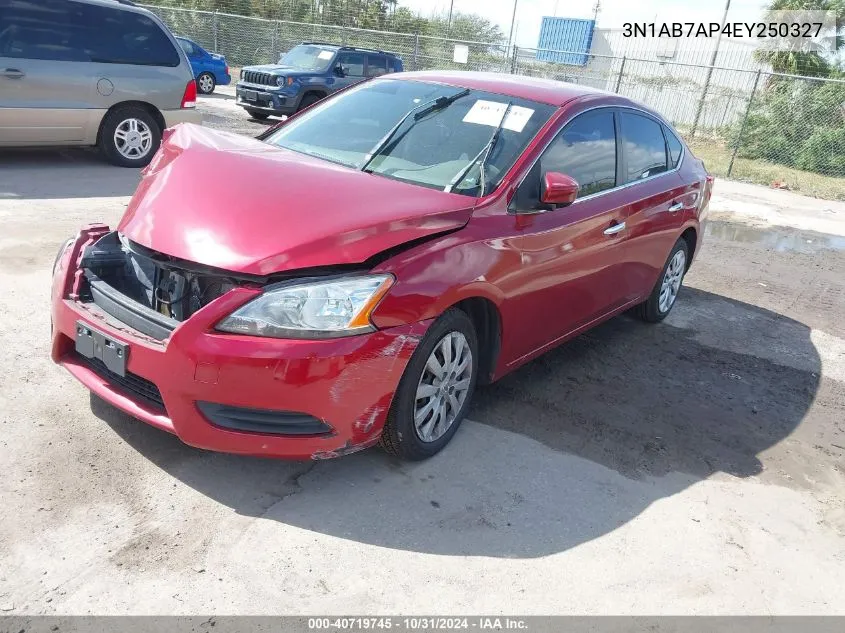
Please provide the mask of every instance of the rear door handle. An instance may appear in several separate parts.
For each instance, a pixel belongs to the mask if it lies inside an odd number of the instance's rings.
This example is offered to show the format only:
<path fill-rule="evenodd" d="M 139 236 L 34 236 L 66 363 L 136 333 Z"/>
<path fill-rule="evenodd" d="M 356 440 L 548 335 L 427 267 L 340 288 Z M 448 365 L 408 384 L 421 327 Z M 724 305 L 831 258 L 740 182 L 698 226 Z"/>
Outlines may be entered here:
<path fill-rule="evenodd" d="M 668 209 L 669 212 L 674 213 L 682 209 L 684 205 L 683 204 L 682 202 L 676 202 L 671 205 Z"/>
<path fill-rule="evenodd" d="M 604 230 L 604 234 L 609 236 L 614 235 L 624 230 L 626 227 L 624 220 L 623 222 L 614 224 Z"/>
<path fill-rule="evenodd" d="M 5 77 L 13 79 L 19 79 L 24 77 L 26 74 L 18 69 L 10 68 L 5 68 L 1 74 Z"/>

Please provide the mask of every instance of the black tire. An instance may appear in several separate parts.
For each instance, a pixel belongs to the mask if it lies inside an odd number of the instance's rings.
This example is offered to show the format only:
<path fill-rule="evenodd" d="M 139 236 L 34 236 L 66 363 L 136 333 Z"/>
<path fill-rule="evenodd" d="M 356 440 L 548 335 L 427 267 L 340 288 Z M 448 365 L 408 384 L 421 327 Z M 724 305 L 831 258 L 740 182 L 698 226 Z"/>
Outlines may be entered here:
<path fill-rule="evenodd" d="M 248 108 L 246 110 L 249 115 L 254 119 L 259 120 L 266 120 L 270 115 L 270 114 L 262 111 Z"/>
<path fill-rule="evenodd" d="M 680 283 L 682 284 L 684 274 L 688 266 L 689 258 L 688 246 L 685 240 L 682 238 L 676 242 L 671 251 L 648 299 L 644 302 L 635 307 L 633 311 L 636 316 L 644 321 L 652 323 L 658 323 L 668 316 L 677 301 L 677 294 L 665 310 L 660 308 L 660 296 L 663 282 L 670 264 L 673 260 L 679 251 L 683 251 L 684 263 Z M 679 295 L 681 285 L 678 287 L 678 293 Z"/>
<path fill-rule="evenodd" d="M 312 93 L 304 96 L 299 105 L 297 111 L 303 110 L 320 101 L 323 97 L 316 94 Z"/>
<path fill-rule="evenodd" d="M 115 165 L 126 167 L 145 167 L 151 160 L 161 142 L 161 128 L 156 120 L 149 111 L 139 106 L 123 106 L 109 112 L 103 121 L 99 136 L 98 146 L 108 160 Z M 122 154 L 115 139 L 115 133 L 118 128 L 133 119 L 144 124 L 148 129 L 151 135 L 149 147 L 147 151 L 141 155 L 134 157 Z"/>
<path fill-rule="evenodd" d="M 431 326 L 412 356 L 399 383 L 379 443 L 385 451 L 406 460 L 416 461 L 426 459 L 436 454 L 449 442 L 457 431 L 470 406 L 477 380 L 478 368 L 478 344 L 476 332 L 472 322 L 465 312 L 454 307 L 441 315 Z M 448 333 L 457 332 L 463 334 L 472 355 L 470 382 L 466 397 L 455 418 L 443 435 L 432 441 L 423 441 L 418 433 L 414 422 L 417 388 L 425 370 L 427 361 L 435 348 Z"/>
<path fill-rule="evenodd" d="M 208 72 L 202 72 L 196 79 L 197 89 L 202 94 L 212 94 L 216 86 L 216 80 L 213 74 Z M 206 84 L 206 89 L 202 88 L 204 83 Z M 210 88 L 208 83 L 210 79 Z"/>

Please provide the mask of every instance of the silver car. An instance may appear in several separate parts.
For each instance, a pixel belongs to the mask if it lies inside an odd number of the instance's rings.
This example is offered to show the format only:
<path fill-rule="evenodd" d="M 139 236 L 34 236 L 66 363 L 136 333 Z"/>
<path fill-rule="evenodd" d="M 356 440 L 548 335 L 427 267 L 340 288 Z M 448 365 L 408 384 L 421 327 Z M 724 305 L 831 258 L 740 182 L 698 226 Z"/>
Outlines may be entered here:
<path fill-rule="evenodd" d="M 0 0 L 0 147 L 51 145 L 97 145 L 112 163 L 129 167 L 145 166 L 160 144 L 162 130 L 180 122 L 201 122 L 201 115 L 196 110 L 196 84 L 187 58 L 171 33 L 155 15 L 124 0 Z"/>

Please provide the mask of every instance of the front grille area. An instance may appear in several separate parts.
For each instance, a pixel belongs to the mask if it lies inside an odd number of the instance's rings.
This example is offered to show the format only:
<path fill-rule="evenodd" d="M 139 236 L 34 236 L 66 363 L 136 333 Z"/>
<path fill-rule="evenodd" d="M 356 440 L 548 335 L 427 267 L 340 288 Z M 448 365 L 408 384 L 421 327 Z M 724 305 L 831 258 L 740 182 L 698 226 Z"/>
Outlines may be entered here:
<path fill-rule="evenodd" d="M 250 83 L 270 86 L 275 85 L 275 76 L 268 73 L 244 70 L 242 76 L 243 81 Z"/>
<path fill-rule="evenodd" d="M 110 371 L 101 360 L 86 357 L 74 351 L 72 352 L 74 360 L 87 367 L 110 384 L 116 391 L 120 391 L 130 397 L 141 401 L 146 405 L 165 413 L 164 403 L 158 388 L 154 383 L 127 371 L 123 377 Z"/>

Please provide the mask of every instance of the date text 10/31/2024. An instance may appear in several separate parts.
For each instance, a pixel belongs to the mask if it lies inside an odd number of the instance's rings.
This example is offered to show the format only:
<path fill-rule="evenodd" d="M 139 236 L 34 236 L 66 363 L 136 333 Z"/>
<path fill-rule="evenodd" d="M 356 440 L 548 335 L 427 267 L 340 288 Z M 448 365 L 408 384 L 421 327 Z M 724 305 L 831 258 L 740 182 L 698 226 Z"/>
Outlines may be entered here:
<path fill-rule="evenodd" d="M 473 618 L 461 617 L 428 617 L 424 616 L 412 617 L 340 617 L 308 618 L 308 630 L 389 630 L 393 629 L 401 631 L 466 630 L 528 630 L 528 624 L 524 619 L 507 617 L 477 617 Z"/>

